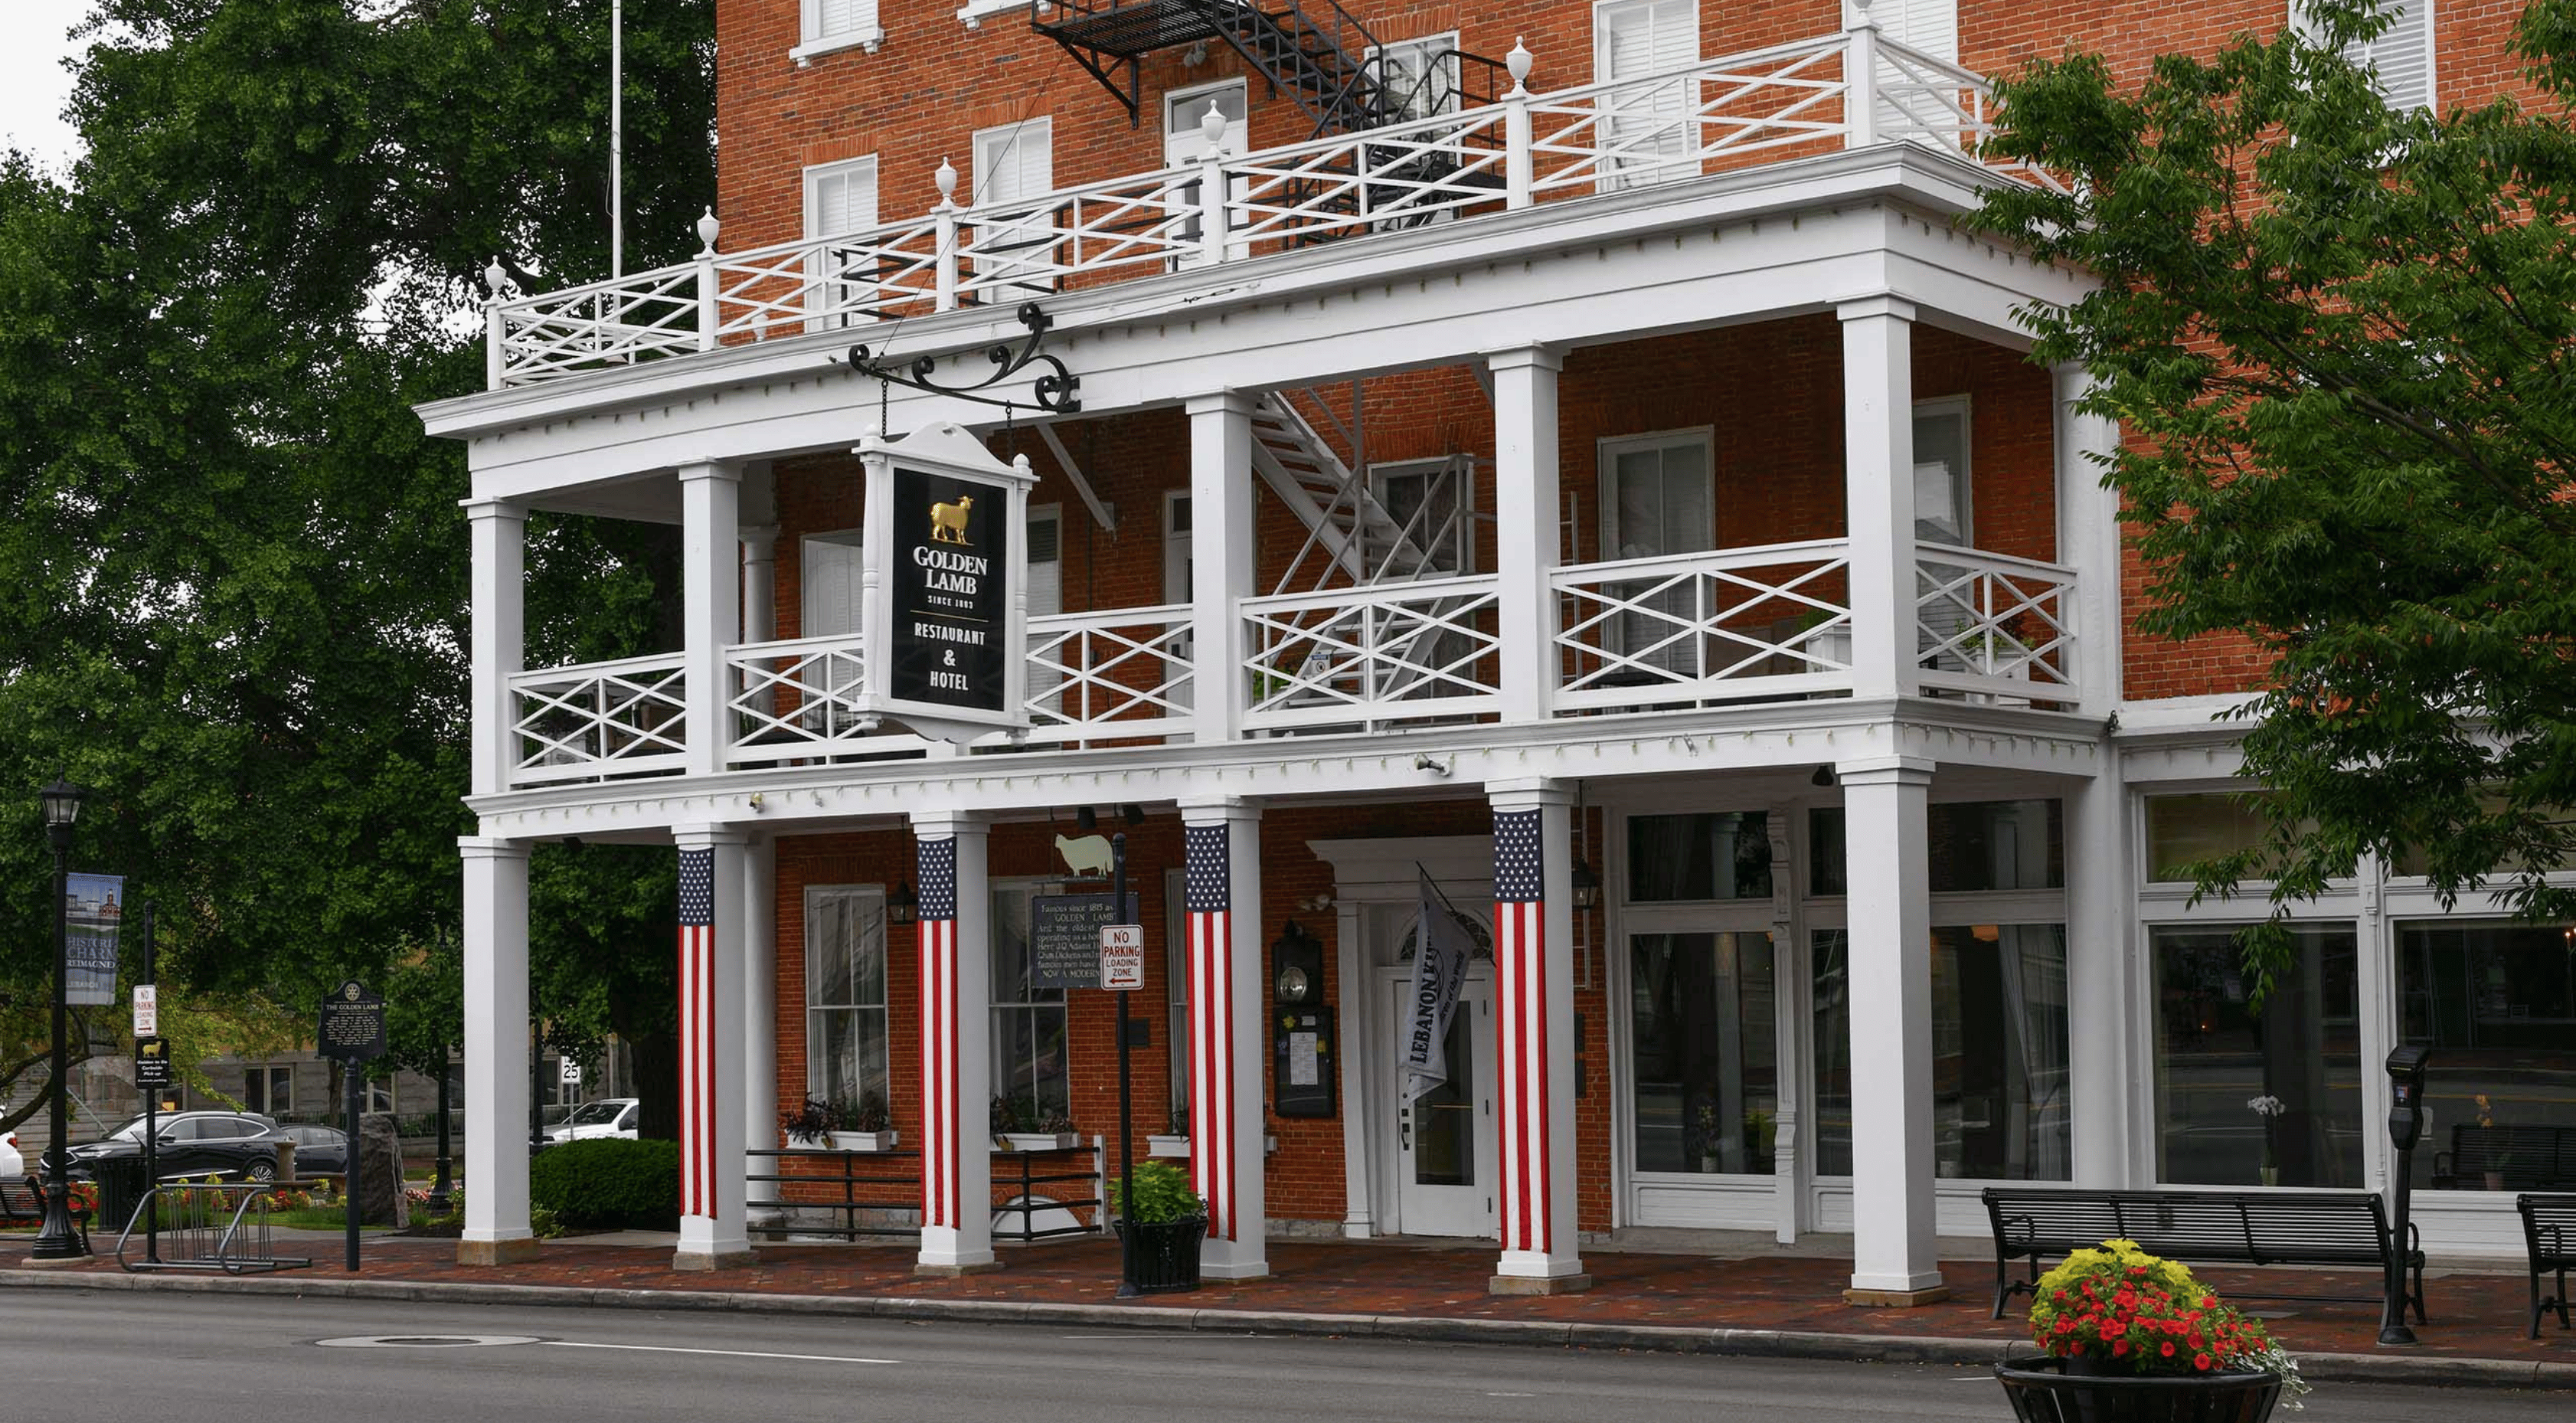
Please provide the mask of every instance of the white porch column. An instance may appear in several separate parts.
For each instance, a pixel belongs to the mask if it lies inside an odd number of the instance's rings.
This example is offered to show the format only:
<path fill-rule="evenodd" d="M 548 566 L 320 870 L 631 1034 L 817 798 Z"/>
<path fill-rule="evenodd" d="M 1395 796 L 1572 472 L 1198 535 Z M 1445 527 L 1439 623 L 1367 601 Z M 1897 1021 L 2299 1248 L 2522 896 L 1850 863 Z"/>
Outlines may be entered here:
<path fill-rule="evenodd" d="M 779 1144 L 777 1096 L 777 1029 L 776 843 L 773 836 L 752 836 L 743 854 L 742 931 L 744 947 L 743 1002 L 743 1141 L 746 1151 L 775 1149 Z M 746 1202 L 764 1204 L 778 1200 L 777 1183 L 746 1181 Z M 777 1175 L 777 1159 L 745 1157 L 745 1174 Z"/>
<path fill-rule="evenodd" d="M 1845 801 L 1847 862 L 1857 878 L 1848 903 L 1849 955 L 1847 965 L 1855 1270 L 1845 1300 L 1864 1305 L 1919 1305 L 1948 1297 L 1936 1260 L 1932 1113 L 1931 978 L 1927 808 L 1933 763 L 1913 758 L 1881 756 L 1837 765 Z"/>
<path fill-rule="evenodd" d="M 682 466 L 678 473 L 682 493 L 685 649 L 686 769 L 692 776 L 721 772 L 732 723 L 727 711 L 730 678 L 726 674 L 725 650 L 740 634 L 742 580 L 738 510 L 740 489 L 738 471 L 728 464 L 704 463 Z"/>
<path fill-rule="evenodd" d="M 1552 348 L 1535 346 L 1488 353 L 1486 358 L 1494 376 L 1496 448 L 1496 558 L 1502 719 L 1507 722 L 1542 721 L 1552 705 L 1558 662 L 1553 646 L 1557 608 L 1550 591 L 1550 574 L 1558 567 L 1561 541 L 1558 382 L 1563 356 Z"/>
<path fill-rule="evenodd" d="M 1253 594 L 1255 565 L 1254 480 L 1250 418 L 1256 401 L 1247 393 L 1227 391 L 1190 397 L 1185 405 L 1190 423 L 1193 604 L 1192 621 L 1194 735 L 1199 742 L 1230 741 L 1240 736 L 1246 683 L 1241 667 L 1247 649 L 1236 602 Z"/>
<path fill-rule="evenodd" d="M 2057 561 L 2075 570 L 2074 606 L 2068 610 L 2075 635 L 2075 667 L 2079 696 L 2076 709 L 2088 715 L 2108 716 L 2122 696 L 2122 643 L 2121 608 L 2123 535 L 2118 520 L 2119 496 L 2102 485 L 2108 461 L 2120 445 L 2118 423 L 2073 408 L 2092 386 L 2090 374 L 2078 363 L 2062 363 L 2051 368 L 2055 397 L 2055 491 L 2057 514 Z"/>
<path fill-rule="evenodd" d="M 1577 1237 L 1574 1063 L 1579 1051 L 1573 1023 L 1570 787 L 1555 781 L 1532 779 L 1488 784 L 1494 818 L 1494 942 L 1499 1184 L 1497 1199 L 1502 1252 L 1489 1288 L 1494 1294 L 1556 1294 L 1587 1289 L 1592 1279 L 1583 1271 Z"/>
<path fill-rule="evenodd" d="M 951 1276 L 997 1267 L 991 1241 L 990 1128 L 990 894 L 987 878 L 987 831 L 983 819 L 969 812 L 917 811 L 911 817 L 917 844 L 918 948 L 923 1066 L 922 1227 L 916 1274 Z"/>
<path fill-rule="evenodd" d="M 736 1146 L 745 1140 L 741 1092 L 724 1078 L 743 1064 L 744 923 L 748 836 L 743 830 L 717 825 L 679 826 L 674 833 L 679 855 L 678 987 L 680 1035 L 680 1236 L 673 1264 L 677 1270 L 707 1270 L 753 1263 L 745 1226 L 744 1160 Z"/>
<path fill-rule="evenodd" d="M 1267 1277 L 1263 1088 L 1268 1000 L 1263 971 L 1259 802 L 1237 797 L 1207 797 L 1179 801 L 1185 829 L 1185 905 L 1187 916 L 1191 1168 L 1194 1188 L 1209 1209 L 1209 1228 L 1202 1250 L 1202 1274 L 1235 1281 Z"/>
<path fill-rule="evenodd" d="M 1846 442 L 1846 502 L 1853 626 L 1854 694 L 1863 698 L 1909 696 L 1917 690 L 1919 663 L 1915 613 L 1916 587 L 1910 334 L 1915 311 L 1910 303 L 1888 296 L 1841 304 Z"/>
<path fill-rule="evenodd" d="M 534 1259 L 539 1247 L 530 1227 L 528 1169 L 529 1069 L 528 842 L 470 835 L 458 840 L 463 862 L 464 1037 L 465 1097 L 464 1150 L 475 1180 L 466 1197 L 466 1223 L 456 1254 L 461 1265 L 494 1265 Z"/>
<path fill-rule="evenodd" d="M 506 791 L 517 742 L 511 731 L 515 718 L 508 678 L 524 668 L 524 508 L 505 500 L 473 500 L 466 503 L 470 526 L 471 564 L 471 790 L 483 796 Z"/>

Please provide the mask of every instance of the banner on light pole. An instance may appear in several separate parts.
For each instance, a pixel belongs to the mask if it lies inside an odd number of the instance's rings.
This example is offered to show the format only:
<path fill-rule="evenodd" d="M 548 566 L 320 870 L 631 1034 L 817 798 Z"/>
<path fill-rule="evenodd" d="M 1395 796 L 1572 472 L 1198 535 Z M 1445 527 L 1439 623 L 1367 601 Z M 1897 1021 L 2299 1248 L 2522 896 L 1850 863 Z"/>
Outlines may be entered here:
<path fill-rule="evenodd" d="M 65 1002 L 71 1006 L 103 1006 L 115 1004 L 124 881 L 122 876 L 71 874 L 66 877 Z"/>

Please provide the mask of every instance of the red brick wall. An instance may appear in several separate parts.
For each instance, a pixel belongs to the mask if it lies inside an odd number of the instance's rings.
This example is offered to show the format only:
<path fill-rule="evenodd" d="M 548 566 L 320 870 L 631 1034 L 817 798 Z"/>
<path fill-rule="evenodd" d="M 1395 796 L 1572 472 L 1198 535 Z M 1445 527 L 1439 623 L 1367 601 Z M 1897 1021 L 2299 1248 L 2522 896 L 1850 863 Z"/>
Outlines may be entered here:
<path fill-rule="evenodd" d="M 1332 893 L 1332 869 L 1305 848 L 1311 839 L 1478 834 L 1490 831 L 1491 813 L 1480 799 L 1389 807 L 1301 807 L 1271 811 L 1262 822 L 1264 982 L 1272 981 L 1268 949 L 1292 916 L 1325 944 L 1324 1002 L 1339 1001 L 1335 914 L 1298 910 L 1295 901 Z M 900 883 L 912 877 L 913 840 L 906 830 L 782 838 L 778 841 L 776 910 L 778 929 L 777 1091 L 782 1107 L 801 1101 L 808 1084 L 804 1011 L 803 914 L 807 886 Z M 1265 1114 L 1265 1127 L 1280 1143 L 1268 1162 L 1267 1195 L 1269 1214 L 1280 1219 L 1339 1221 L 1347 1211 L 1341 1118 L 1276 1118 Z M 1599 985 L 1602 953 L 1597 914 L 1587 938 L 1594 946 L 1595 988 L 1577 991 L 1575 1011 L 1584 1017 L 1584 1085 L 1577 1106 L 1581 1226 L 1606 1230 L 1610 1216 L 1608 1006 Z M 1067 1020 L 1074 1115 L 1083 1131 L 1114 1137 L 1117 1124 L 1115 1006 L 1103 992 L 1071 993 Z M 897 1129 L 916 1142 L 921 1130 L 917 972 L 909 936 L 898 933 L 889 944 L 887 991 L 892 1112 Z M 1147 955 L 1145 988 L 1131 1002 L 1131 1012 L 1154 1019 L 1154 1048 L 1133 1055 L 1136 1149 L 1142 1157 L 1146 1137 L 1163 1130 L 1169 1093 L 1166 1046 L 1168 989 L 1162 953 Z M 1130 872 L 1150 946 L 1166 943 L 1163 871 L 1181 866 L 1180 819 L 1164 812 L 1128 830 Z M 1073 827 L 1040 823 L 998 825 L 991 831 L 989 872 L 995 880 L 1060 874 L 1051 836 Z M 1343 1024 L 1345 1051 L 1356 1028 Z"/>

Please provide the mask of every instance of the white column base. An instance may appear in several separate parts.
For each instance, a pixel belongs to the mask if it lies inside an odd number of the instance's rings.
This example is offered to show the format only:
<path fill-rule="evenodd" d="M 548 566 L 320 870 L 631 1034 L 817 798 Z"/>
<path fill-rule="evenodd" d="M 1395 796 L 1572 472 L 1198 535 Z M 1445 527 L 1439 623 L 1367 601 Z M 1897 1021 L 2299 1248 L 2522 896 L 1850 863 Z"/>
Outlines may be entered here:
<path fill-rule="evenodd" d="M 984 1237 L 980 1242 L 967 1239 L 968 1233 L 952 1227 L 927 1227 L 922 1231 L 914 1272 L 917 1276 L 950 1277 L 999 1269 L 999 1263 L 989 1243 L 989 1215 L 987 1232 L 975 1232 Z"/>

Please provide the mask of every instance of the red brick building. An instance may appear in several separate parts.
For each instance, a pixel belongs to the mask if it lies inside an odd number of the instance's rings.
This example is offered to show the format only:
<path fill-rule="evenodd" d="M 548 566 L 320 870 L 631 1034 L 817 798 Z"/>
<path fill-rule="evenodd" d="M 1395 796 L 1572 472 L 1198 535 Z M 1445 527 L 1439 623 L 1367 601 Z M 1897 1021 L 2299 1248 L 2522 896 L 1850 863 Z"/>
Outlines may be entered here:
<path fill-rule="evenodd" d="M 2095 474 L 2118 432 L 2071 410 L 2084 373 L 2033 367 L 2014 311 L 2085 287 L 1959 225 L 1985 185 L 2046 179 L 1980 162 L 1992 74 L 2043 48 L 2101 47 L 2123 68 L 2285 22 L 2283 3 L 2028 5 L 1936 0 L 1234 6 L 1211 0 L 719 0 L 720 182 L 698 262 L 557 293 L 495 293 L 488 392 L 423 411 L 473 452 L 477 837 L 467 842 L 471 1121 L 524 1118 L 526 847 L 572 834 L 672 841 L 684 855 L 686 1083 L 684 1264 L 720 1265 L 801 1205 L 743 1177 L 783 1104 L 881 1098 L 921 1180 L 924 1269 L 988 1265 L 1003 1119 L 1105 1141 L 1118 1121 L 1110 996 L 1048 985 L 1033 925 L 1122 832 L 1147 944 L 1136 1150 L 1185 1155 L 1212 1209 L 1208 1270 L 1258 1276 L 1271 1232 L 1496 1238 L 1498 1290 L 1575 1288 L 1586 1238 L 1659 1225 L 1853 1232 L 1857 1297 L 1909 1301 L 1940 1290 L 1934 1230 L 1982 1231 L 1981 1184 L 2378 1186 L 2391 1170 L 2377 1062 L 2394 1041 L 2437 1042 L 2436 1138 L 2496 1097 L 2533 1121 L 2576 1126 L 2575 990 L 2542 939 L 2479 905 L 2446 913 L 2396 864 L 2318 904 L 2284 1008 L 2253 1014 L 2225 943 L 2237 906 L 2191 906 L 2168 868 L 2246 831 L 2230 804 L 2236 731 L 2209 718 L 2260 673 L 2247 651 L 2130 632 L 2140 581 Z M 688 547 L 687 645 L 617 665 L 524 668 L 519 539 L 531 508 L 680 523 Z M 2501 43 L 2515 6 L 2416 0 L 2371 57 L 2396 102 L 2475 102 L 2514 83 Z M 1434 1086 L 1410 1096 L 1405 1055 L 1426 876 L 1477 940 Z M 2440 1248 L 2502 1248 L 2513 1226 L 2498 1180 L 2425 1163 L 2420 1220 Z M 527 1202 L 502 1178 L 472 1197 L 468 1259 L 519 1249 Z M 1037 308 L 1046 358 L 964 397 Z M 916 570 L 967 579 L 976 614 L 920 614 Z M 486 1180 L 524 1147 L 476 1127 Z"/>

